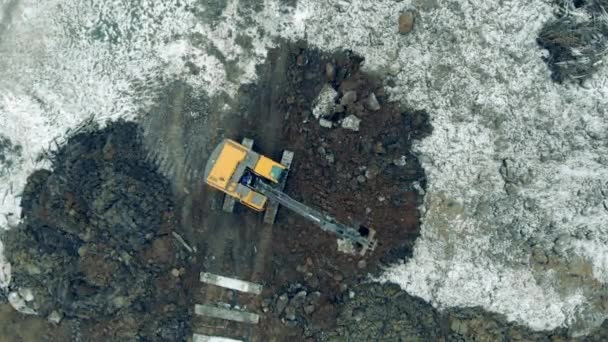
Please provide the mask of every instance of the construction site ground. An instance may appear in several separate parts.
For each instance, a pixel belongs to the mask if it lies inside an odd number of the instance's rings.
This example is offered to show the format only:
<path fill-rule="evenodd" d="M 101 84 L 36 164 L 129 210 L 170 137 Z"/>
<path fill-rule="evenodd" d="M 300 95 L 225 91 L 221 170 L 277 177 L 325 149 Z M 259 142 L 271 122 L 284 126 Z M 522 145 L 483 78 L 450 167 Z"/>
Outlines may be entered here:
<path fill-rule="evenodd" d="M 135 258 L 153 262 L 135 269 L 150 278 L 148 297 L 129 288 L 137 283 L 127 277 L 111 277 L 102 261 L 113 260 L 112 267 L 123 269 L 115 257 L 103 251 L 121 250 L 122 246 L 100 248 L 112 244 L 103 233 L 86 241 L 94 252 L 89 273 L 82 278 L 82 290 L 90 298 L 107 287 L 133 294 L 132 300 L 119 309 L 91 305 L 89 317 L 64 309 L 71 306 L 55 298 L 44 298 L 43 309 L 63 311 L 63 320 L 57 325 L 47 322 L 46 316 L 24 316 L 2 307 L 0 318 L 13 321 L 12 327 L 31 326 L 35 328 L 1 332 L 12 341 L 156 341 L 192 338 L 192 332 L 251 341 L 361 341 L 459 340 L 471 337 L 479 341 L 523 338 L 556 339 L 565 336 L 563 330 L 539 335 L 507 323 L 500 317 L 475 309 L 441 312 L 391 285 L 371 284 L 371 278 L 380 274 L 385 265 L 408 259 L 419 231 L 419 211 L 425 185 L 425 176 L 411 148 L 413 139 L 421 139 L 432 131 L 424 108 L 399 108 L 389 103 L 379 80 L 360 71 L 362 60 L 346 51 L 330 54 L 296 44 L 286 44 L 270 52 L 267 64 L 259 66 L 257 83 L 241 87 L 237 101 L 207 102 L 181 83 L 173 83 L 139 127 L 142 145 L 127 146 L 136 150 L 127 162 L 150 168 L 130 173 L 126 183 L 137 180 L 133 191 L 147 191 L 145 185 L 170 194 L 163 212 L 146 211 L 131 213 L 159 217 L 157 231 L 151 228 Z M 262 224 L 262 215 L 238 205 L 232 215 L 222 211 L 223 194 L 205 186 L 201 172 L 209 152 L 223 137 L 239 140 L 245 136 L 255 140 L 254 150 L 278 160 L 285 149 L 296 152 L 285 191 L 294 198 L 328 213 L 347 224 L 362 224 L 377 231 L 377 249 L 363 257 L 339 253 L 335 237 L 281 207 L 274 226 Z M 51 194 L 36 198 L 38 205 L 30 205 L 24 225 L 40 219 L 52 230 L 61 225 L 44 219 L 62 220 L 75 207 L 71 205 L 44 205 L 57 189 L 40 183 L 30 185 L 30 192 Z M 357 99 L 327 115 L 334 128 L 322 127 L 311 112 L 320 91 L 327 83 L 338 93 L 337 103 L 345 93 L 355 91 Z M 194 315 L 194 304 L 225 304 L 261 315 L 257 326 Z M 243 294 L 199 282 L 199 274 L 203 271 L 263 284 L 262 295 Z M 26 269 L 31 264 L 41 268 L 49 260 L 27 259 L 36 246 L 26 245 L 22 241 L 53 245 L 54 241 L 16 238 L 7 242 L 7 257 Z M 120 143 L 121 139 L 102 138 L 100 147 L 88 150 L 96 164 L 79 165 L 73 172 L 96 174 L 91 165 L 101 168 L 116 167 L 110 141 Z M 91 137 L 135 134 L 120 122 L 103 133 L 88 133 Z M 61 231 L 57 240 L 76 243 L 75 250 L 80 251 L 82 236 L 78 231 Z M 60 195 L 66 202 L 86 200 L 77 184 L 68 184 L 71 195 Z M 341 121 L 350 114 L 361 120 L 358 132 L 341 126 Z M 14 286 L 40 286 L 39 279 L 16 276 Z M 69 140 L 62 150 L 65 156 L 77 152 L 81 140 Z M 64 257 L 76 263 L 86 263 L 80 252 Z M 161 174 L 167 180 L 166 188 L 145 182 L 158 182 Z M 369 102 L 373 93 L 381 108 L 370 109 Z M 120 182 L 110 191 L 119 194 L 125 190 Z M 137 204 L 137 195 L 124 199 Z M 91 221 L 84 210 L 81 220 Z M 33 210 L 46 207 L 54 213 Z M 70 302 L 83 293 L 63 299 Z M 230 113 L 220 110 L 229 103 Z M 31 234 L 23 228 L 16 234 Z M 173 233 L 183 238 L 183 245 Z"/>

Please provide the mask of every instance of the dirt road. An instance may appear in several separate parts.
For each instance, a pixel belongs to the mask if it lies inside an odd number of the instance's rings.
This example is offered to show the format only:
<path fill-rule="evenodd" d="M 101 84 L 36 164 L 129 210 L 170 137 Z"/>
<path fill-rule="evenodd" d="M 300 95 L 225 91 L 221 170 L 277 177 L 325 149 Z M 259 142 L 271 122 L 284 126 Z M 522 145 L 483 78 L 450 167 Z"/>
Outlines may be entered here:
<path fill-rule="evenodd" d="M 202 179 L 202 172 L 210 150 L 224 138 L 240 139 L 245 136 L 255 139 L 256 150 L 272 156 L 279 154 L 284 114 L 281 108 L 281 91 L 286 75 L 285 70 L 289 53 L 288 49 L 274 50 L 267 64 L 263 66 L 260 74 L 264 84 L 273 84 L 269 87 L 250 85 L 243 87 L 237 103 L 211 103 L 204 98 L 199 103 L 192 89 L 178 83 L 161 101 L 144 123 L 145 141 L 163 171 L 171 180 L 178 200 L 177 205 L 181 214 L 181 231 L 185 240 L 198 249 L 188 272 L 188 282 L 192 295 L 192 302 L 201 304 L 223 302 L 249 306 L 254 311 L 260 299 L 245 296 L 227 298 L 227 292 L 214 286 L 205 286 L 198 281 L 198 274 L 203 271 L 256 282 L 264 282 L 263 274 L 267 264 L 273 227 L 263 225 L 259 215 L 237 206 L 233 215 L 225 213 L 221 210 L 223 195 L 205 186 Z M 241 324 L 221 322 L 213 319 L 196 318 L 192 328 L 196 332 L 244 339 L 249 341 L 266 340 L 254 327 Z"/>

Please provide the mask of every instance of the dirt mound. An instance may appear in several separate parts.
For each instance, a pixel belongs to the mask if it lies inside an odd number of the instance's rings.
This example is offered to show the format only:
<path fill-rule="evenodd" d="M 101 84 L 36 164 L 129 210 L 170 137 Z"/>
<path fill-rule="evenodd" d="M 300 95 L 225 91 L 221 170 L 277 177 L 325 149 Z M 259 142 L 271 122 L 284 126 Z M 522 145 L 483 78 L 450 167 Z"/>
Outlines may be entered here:
<path fill-rule="evenodd" d="M 46 316 L 54 312 L 62 316 L 92 319 L 86 333 L 91 338 L 111 338 L 182 339 L 188 329 L 189 317 L 183 302 L 186 295 L 180 281 L 180 270 L 185 263 L 184 257 L 174 248 L 171 233 L 178 223 L 173 218 L 173 204 L 168 182 L 144 159 L 136 124 L 116 121 L 101 130 L 73 135 L 52 157 L 53 171 L 39 171 L 30 176 L 22 200 L 24 222 L 19 228 L 9 231 L 5 243 L 8 257 L 13 266 L 13 289 L 31 289 L 34 299 L 30 305 L 37 313 Z"/>

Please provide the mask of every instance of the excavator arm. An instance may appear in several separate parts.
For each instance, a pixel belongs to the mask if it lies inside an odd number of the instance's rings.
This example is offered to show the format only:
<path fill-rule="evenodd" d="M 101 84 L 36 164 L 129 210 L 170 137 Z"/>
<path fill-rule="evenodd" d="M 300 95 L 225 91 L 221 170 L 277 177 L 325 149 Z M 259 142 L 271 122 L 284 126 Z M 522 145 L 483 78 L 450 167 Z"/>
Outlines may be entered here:
<path fill-rule="evenodd" d="M 377 241 L 374 239 L 375 231 L 364 227 L 357 229 L 350 227 L 338 222 L 332 217 L 293 199 L 279 189 L 259 178 L 251 184 L 252 188 L 269 199 L 287 208 L 317 225 L 323 230 L 335 234 L 345 241 L 350 242 L 356 251 L 363 255 L 368 251 L 374 251 Z"/>

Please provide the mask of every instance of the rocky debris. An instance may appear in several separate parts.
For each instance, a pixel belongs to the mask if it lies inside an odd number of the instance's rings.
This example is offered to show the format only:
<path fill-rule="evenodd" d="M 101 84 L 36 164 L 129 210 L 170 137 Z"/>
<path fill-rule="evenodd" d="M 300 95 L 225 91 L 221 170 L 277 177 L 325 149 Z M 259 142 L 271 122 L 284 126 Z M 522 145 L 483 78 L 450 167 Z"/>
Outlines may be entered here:
<path fill-rule="evenodd" d="M 344 93 L 340 101 L 340 104 L 343 106 L 348 106 L 354 104 L 357 100 L 357 95 L 356 91 L 352 90 L 351 90 Z"/>
<path fill-rule="evenodd" d="M 350 115 L 343 119 L 341 126 L 344 128 L 357 132 L 359 131 L 359 127 L 361 120 L 354 115 Z"/>
<path fill-rule="evenodd" d="M 378 101 L 376 96 L 372 91 L 368 97 L 366 103 L 368 109 L 373 111 L 377 111 L 381 109 L 380 103 Z"/>
<path fill-rule="evenodd" d="M 262 300 L 268 304 L 268 306 L 272 306 L 272 313 L 276 316 L 292 323 L 293 324 L 301 324 L 311 319 L 311 315 L 315 312 L 322 298 L 321 293 L 317 291 L 309 291 L 299 284 L 293 284 L 288 287 L 286 291 L 280 295 L 270 299 Z"/>
<path fill-rule="evenodd" d="M 14 309 L 24 314 L 34 315 L 38 313 L 36 311 L 32 306 L 32 301 L 33 297 L 29 297 L 29 301 L 20 293 L 23 291 L 19 291 L 15 292 L 10 292 L 8 296 L 8 301 Z"/>
<path fill-rule="evenodd" d="M 526 328 L 508 323 L 499 315 L 486 313 L 476 308 L 464 309 L 450 309 L 440 312 L 424 301 L 408 294 L 395 285 L 367 284 L 359 284 L 353 290 L 357 295 L 343 298 L 344 302 L 340 309 L 336 326 L 314 336 L 316 341 L 346 341 L 350 340 L 365 341 L 519 341 L 527 340 L 542 341 L 567 339 L 567 332 L 563 329 L 547 332 L 533 332 Z"/>
<path fill-rule="evenodd" d="M 275 311 L 274 309 L 275 314 L 279 315 L 282 314 L 286 307 L 289 302 L 289 298 L 287 294 L 283 294 L 278 297 L 278 298 L 275 305 Z"/>
<path fill-rule="evenodd" d="M 500 168 L 500 173 L 506 183 L 512 183 L 520 185 L 530 184 L 534 176 L 532 172 L 524 163 L 515 161 L 510 159 L 505 159 L 502 164 Z"/>
<path fill-rule="evenodd" d="M 574 238 L 566 234 L 562 234 L 556 239 L 554 243 L 553 250 L 556 254 L 562 256 L 566 256 L 569 249 L 571 249 L 573 244 Z"/>
<path fill-rule="evenodd" d="M 386 154 L 387 152 L 382 142 L 376 142 L 378 143 L 374 144 L 373 149 L 374 153 L 378 154 L 379 155 Z"/>
<path fill-rule="evenodd" d="M 153 164 L 144 159 L 145 154 L 140 144 L 137 124 L 114 121 L 101 130 L 74 135 L 52 155 L 52 172 L 44 170 L 36 172 L 29 177 L 22 199 L 24 221 L 19 227 L 8 232 L 4 241 L 7 259 L 11 262 L 13 279 L 11 290 L 15 299 L 21 298 L 34 311 L 52 321 L 62 317 L 87 321 L 90 326 L 103 325 L 106 332 L 86 340 L 113 340 L 117 331 L 146 340 L 170 336 L 172 340 L 183 340 L 188 332 L 185 323 L 191 320 L 183 301 L 187 297 L 179 277 L 172 276 L 172 270 L 179 270 L 185 262 L 185 252 L 176 246 L 170 232 L 177 227 L 173 212 L 173 204 L 168 181 L 159 174 Z M 120 329 L 112 329 L 112 325 L 122 325 Z"/>
<path fill-rule="evenodd" d="M 49 322 L 56 324 L 59 324 L 63 318 L 63 315 L 57 311 L 54 310 L 49 314 L 47 318 Z"/>
<path fill-rule="evenodd" d="M 325 69 L 325 73 L 327 80 L 331 82 L 335 79 L 336 75 L 336 71 L 335 66 L 331 63 L 326 63 Z"/>
<path fill-rule="evenodd" d="M 398 27 L 399 33 L 403 34 L 407 34 L 413 30 L 414 22 L 414 13 L 411 11 L 406 11 L 399 16 L 398 23 Z"/>
<path fill-rule="evenodd" d="M 329 84 L 325 84 L 322 88 L 313 104 L 312 115 L 317 119 L 319 119 L 332 114 L 335 106 L 335 102 L 338 96 L 338 92 Z"/>
<path fill-rule="evenodd" d="M 393 162 L 396 166 L 401 167 L 406 166 L 407 164 L 407 160 L 406 156 L 401 155 L 398 159 L 393 160 Z"/>
<path fill-rule="evenodd" d="M 0 135 L 0 176 L 3 176 L 6 171 L 12 168 L 14 164 L 20 162 L 21 160 L 22 147 L 19 145 L 14 145 L 11 140 L 5 137 Z"/>
<path fill-rule="evenodd" d="M 328 128 L 332 128 L 333 126 L 333 122 L 329 120 L 322 118 L 320 119 L 319 120 L 319 124 L 321 127 Z"/>

